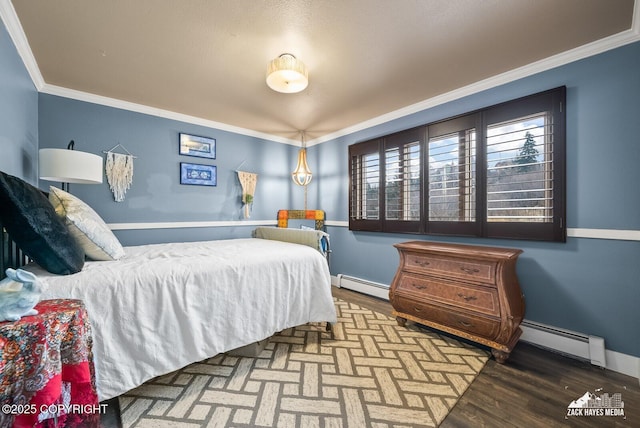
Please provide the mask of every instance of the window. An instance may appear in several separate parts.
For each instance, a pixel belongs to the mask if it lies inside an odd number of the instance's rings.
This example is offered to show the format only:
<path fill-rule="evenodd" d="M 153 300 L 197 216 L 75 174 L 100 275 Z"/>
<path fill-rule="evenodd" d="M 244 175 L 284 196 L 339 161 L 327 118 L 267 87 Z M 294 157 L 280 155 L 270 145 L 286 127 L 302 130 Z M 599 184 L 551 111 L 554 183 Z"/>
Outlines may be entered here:
<path fill-rule="evenodd" d="M 565 209 L 564 87 L 459 116 L 350 146 L 350 229 L 359 230 L 543 240 L 564 242 L 566 238 L 564 223 Z"/>
<path fill-rule="evenodd" d="M 490 237 L 532 239 L 564 242 L 566 238 L 565 215 L 565 87 L 489 108 L 483 114 L 486 132 L 484 169 L 486 173 L 485 235 Z"/>
<path fill-rule="evenodd" d="M 479 234 L 479 225 L 477 221 L 477 196 L 478 192 L 476 172 L 477 168 L 477 131 L 481 126 L 479 114 L 472 114 L 427 126 L 428 140 L 427 150 L 428 162 L 428 209 L 426 218 L 427 224 L 425 229 L 428 233 L 437 234 L 449 234 L 475 236 Z"/>
<path fill-rule="evenodd" d="M 383 142 L 385 163 L 384 176 L 384 213 L 383 226 L 385 230 L 397 232 L 420 232 L 420 224 L 422 203 L 421 174 L 422 142 L 424 138 L 424 130 L 418 128 L 394 134 L 386 137 Z"/>

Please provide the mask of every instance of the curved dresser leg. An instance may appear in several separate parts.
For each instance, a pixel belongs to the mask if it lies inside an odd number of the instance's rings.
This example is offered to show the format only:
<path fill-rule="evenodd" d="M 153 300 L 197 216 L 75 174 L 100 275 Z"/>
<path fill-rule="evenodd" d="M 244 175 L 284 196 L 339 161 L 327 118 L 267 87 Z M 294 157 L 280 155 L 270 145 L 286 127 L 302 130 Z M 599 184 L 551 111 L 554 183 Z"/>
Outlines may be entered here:
<path fill-rule="evenodd" d="M 406 325 L 407 319 L 399 316 L 398 317 L 397 315 L 396 320 L 399 326 L 405 327 Z"/>
<path fill-rule="evenodd" d="M 507 352 L 495 349 L 490 350 L 496 361 L 500 364 L 504 364 L 509 357 L 511 352 Z"/>

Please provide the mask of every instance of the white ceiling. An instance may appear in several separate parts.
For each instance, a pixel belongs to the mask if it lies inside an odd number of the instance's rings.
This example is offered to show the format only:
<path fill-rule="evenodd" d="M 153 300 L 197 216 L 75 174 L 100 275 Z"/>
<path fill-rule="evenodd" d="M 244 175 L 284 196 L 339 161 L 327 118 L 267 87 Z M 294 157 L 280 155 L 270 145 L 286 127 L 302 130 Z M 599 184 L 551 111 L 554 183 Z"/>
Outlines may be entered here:
<path fill-rule="evenodd" d="M 24 38 L 24 46 L 17 42 L 23 58 L 30 55 L 36 60 L 30 72 L 42 79 L 41 91 L 79 97 L 98 96 L 247 130 L 298 141 L 300 129 L 317 141 L 371 120 L 469 86 L 591 45 L 634 41 L 638 39 L 638 23 L 634 23 L 634 0 L 625 0 L 215 0 L 106 0 L 2 0 L 3 20 L 16 22 L 7 26 L 14 40 Z M 308 66 L 310 78 L 309 88 L 298 94 L 280 94 L 269 89 L 265 82 L 267 62 L 285 52 L 292 53 Z"/>

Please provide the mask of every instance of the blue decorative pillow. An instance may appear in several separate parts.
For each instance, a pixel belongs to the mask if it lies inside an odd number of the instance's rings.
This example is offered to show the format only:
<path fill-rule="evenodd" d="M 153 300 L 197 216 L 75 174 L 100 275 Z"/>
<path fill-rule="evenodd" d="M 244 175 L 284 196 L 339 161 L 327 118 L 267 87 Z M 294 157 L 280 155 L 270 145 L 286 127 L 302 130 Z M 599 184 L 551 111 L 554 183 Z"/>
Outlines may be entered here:
<path fill-rule="evenodd" d="M 62 219 L 57 216 L 54 209 L 45 196 L 40 190 L 18 178 L 4 173 L 0 171 L 0 217 L 6 229 L 16 243 L 28 256 L 45 269 L 51 273 L 65 275 L 78 272 L 84 267 L 84 253 L 69 232 Z"/>

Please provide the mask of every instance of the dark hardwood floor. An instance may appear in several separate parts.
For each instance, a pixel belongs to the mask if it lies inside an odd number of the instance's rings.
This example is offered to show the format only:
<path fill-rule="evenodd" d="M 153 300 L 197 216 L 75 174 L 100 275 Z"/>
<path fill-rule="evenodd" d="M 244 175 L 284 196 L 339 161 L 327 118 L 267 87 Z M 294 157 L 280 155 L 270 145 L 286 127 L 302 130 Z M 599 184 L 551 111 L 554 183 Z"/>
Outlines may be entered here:
<path fill-rule="evenodd" d="M 532 427 L 640 427 L 640 388 L 638 379 L 594 366 L 588 362 L 575 359 L 520 341 L 504 365 L 499 364 L 492 358 L 442 423 L 442 428 L 463 427 Z M 584 395 L 587 390 L 598 395 L 606 392 L 610 395 L 621 392 L 626 419 L 619 417 L 592 416 L 580 417 L 575 416 L 567 417 L 567 406 L 573 401 Z M 334 288 L 334 296 L 373 310 L 390 315 L 392 309 L 389 302 L 344 289 Z"/>

